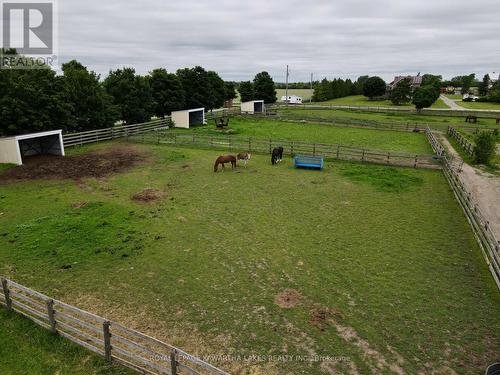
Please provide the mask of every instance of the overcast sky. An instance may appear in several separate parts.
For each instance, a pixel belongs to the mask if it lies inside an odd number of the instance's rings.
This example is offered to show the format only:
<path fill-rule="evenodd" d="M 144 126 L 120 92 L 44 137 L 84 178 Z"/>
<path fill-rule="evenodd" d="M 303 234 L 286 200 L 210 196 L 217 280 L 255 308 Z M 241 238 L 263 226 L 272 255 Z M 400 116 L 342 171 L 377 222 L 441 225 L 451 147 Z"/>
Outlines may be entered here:
<path fill-rule="evenodd" d="M 398 74 L 435 73 L 448 77 L 474 72 L 481 77 L 486 73 L 500 72 L 500 5 L 497 0 L 423 0 L 415 1 L 393 0 L 258 0 L 246 1 L 224 0 L 59 0 L 59 55 L 62 62 L 75 58 L 104 76 L 112 69 L 123 66 L 135 66 L 137 72 L 143 74 L 157 67 L 163 67 L 174 73 L 178 68 L 199 65 L 218 72 L 224 80 L 249 80 L 259 71 L 267 70 L 276 81 L 284 82 L 286 65 L 290 65 L 291 81 L 308 81 L 311 71 L 316 78 L 353 77 L 365 74 L 381 76 L 387 80 Z"/>

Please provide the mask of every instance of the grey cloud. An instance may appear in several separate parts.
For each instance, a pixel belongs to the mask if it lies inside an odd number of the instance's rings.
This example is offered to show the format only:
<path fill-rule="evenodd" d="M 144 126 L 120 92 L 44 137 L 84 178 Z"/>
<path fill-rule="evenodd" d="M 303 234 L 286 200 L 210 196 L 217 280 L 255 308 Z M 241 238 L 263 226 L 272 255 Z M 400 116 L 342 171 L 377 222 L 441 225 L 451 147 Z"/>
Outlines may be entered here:
<path fill-rule="evenodd" d="M 178 2 L 154 0 L 132 1 L 60 0 L 60 54 L 63 61 L 75 58 L 104 76 L 111 69 L 126 65 L 135 67 L 140 74 L 161 66 L 173 72 L 182 67 L 198 65 L 218 71 L 224 79 L 242 80 L 251 79 L 258 71 L 267 70 L 279 81 L 283 81 L 285 65 L 290 63 L 293 80 L 307 80 L 311 71 L 317 78 L 338 76 L 355 78 L 362 74 L 378 74 L 387 79 L 396 74 L 430 72 L 450 76 L 475 71 L 478 75 L 500 71 L 500 7 L 492 0 L 423 0 L 416 2 L 392 0 L 318 0 L 308 1 L 288 0 L 237 2 L 230 0 L 185 0 Z"/>

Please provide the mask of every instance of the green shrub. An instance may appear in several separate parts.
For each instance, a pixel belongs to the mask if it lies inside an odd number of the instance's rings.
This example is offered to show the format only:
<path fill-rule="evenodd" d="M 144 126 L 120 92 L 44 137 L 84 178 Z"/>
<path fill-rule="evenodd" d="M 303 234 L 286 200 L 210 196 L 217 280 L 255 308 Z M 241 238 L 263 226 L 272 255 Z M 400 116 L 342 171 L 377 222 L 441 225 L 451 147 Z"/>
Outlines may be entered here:
<path fill-rule="evenodd" d="M 488 164 L 491 159 L 495 153 L 496 145 L 495 136 L 490 132 L 483 131 L 475 136 L 475 141 L 476 145 L 474 153 L 475 153 L 475 162 L 479 164 Z"/>

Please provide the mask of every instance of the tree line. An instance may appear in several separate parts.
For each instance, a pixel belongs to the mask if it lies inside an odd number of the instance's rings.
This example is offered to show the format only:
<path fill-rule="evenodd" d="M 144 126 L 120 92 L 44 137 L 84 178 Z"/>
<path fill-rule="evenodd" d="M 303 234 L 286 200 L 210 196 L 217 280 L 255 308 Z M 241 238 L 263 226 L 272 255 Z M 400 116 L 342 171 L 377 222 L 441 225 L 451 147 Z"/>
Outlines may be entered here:
<path fill-rule="evenodd" d="M 361 76 L 354 82 L 349 79 L 344 80 L 340 78 L 337 78 L 330 81 L 326 78 L 313 83 L 313 87 L 314 91 L 312 100 L 316 102 L 321 102 L 352 95 L 358 95 L 362 93 L 363 87 L 365 82 L 368 78 L 368 76 Z"/>
<path fill-rule="evenodd" d="M 66 132 L 76 132 L 111 127 L 119 121 L 129 124 L 149 121 L 154 116 L 161 118 L 176 110 L 204 107 L 207 111 L 222 107 L 224 103 L 237 97 L 235 82 L 225 82 L 215 71 L 208 71 L 199 66 L 180 69 L 173 74 L 162 68 L 155 69 L 145 76 L 137 74 L 134 68 L 126 67 L 110 71 L 107 77 L 102 80 L 100 76 L 75 60 L 62 64 L 62 74 L 58 75 L 51 69 L 0 69 L 0 135 L 12 135 L 56 129 L 61 129 Z M 252 83 L 251 96 L 269 102 L 276 102 L 274 82 L 267 72 L 258 73 Z M 8 50 L 6 54 L 14 54 L 16 50 Z"/>

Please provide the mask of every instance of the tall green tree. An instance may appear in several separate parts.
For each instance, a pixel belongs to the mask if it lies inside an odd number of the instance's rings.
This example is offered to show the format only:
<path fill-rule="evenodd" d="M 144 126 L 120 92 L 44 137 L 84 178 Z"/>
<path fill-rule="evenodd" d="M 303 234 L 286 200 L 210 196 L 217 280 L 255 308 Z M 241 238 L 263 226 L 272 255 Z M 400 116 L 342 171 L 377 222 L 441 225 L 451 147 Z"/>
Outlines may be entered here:
<path fill-rule="evenodd" d="M 119 119 L 119 114 L 116 107 L 112 105 L 112 100 L 111 96 L 107 94 L 104 88 L 99 81 L 99 76 L 94 72 L 90 71 L 75 59 L 62 65 L 65 101 L 71 106 L 72 123 L 68 125 L 67 131 L 82 131 L 109 127 L 113 125 L 115 121 Z"/>
<path fill-rule="evenodd" d="M 381 78 L 377 76 L 375 76 L 368 78 L 365 82 L 363 88 L 363 95 L 371 99 L 382 96 L 386 93 L 386 85 L 385 81 Z"/>
<path fill-rule="evenodd" d="M 241 82 L 238 88 L 238 92 L 240 93 L 240 98 L 241 102 L 245 102 L 249 101 L 254 100 L 255 97 L 254 92 L 254 86 L 252 82 L 250 81 L 243 81 L 245 82 Z"/>
<path fill-rule="evenodd" d="M 500 81 L 496 81 L 490 89 L 488 97 L 489 101 L 493 102 L 500 103 Z"/>
<path fill-rule="evenodd" d="M 173 111 L 182 110 L 185 106 L 185 93 L 180 80 L 174 73 L 168 73 L 164 68 L 154 69 L 150 74 L 149 79 L 153 103 L 153 111 L 156 116 L 163 118 L 168 115 Z"/>
<path fill-rule="evenodd" d="M 491 81 L 489 74 L 486 74 L 483 78 L 483 79 L 479 86 L 479 94 L 482 96 L 487 96 L 489 92 Z"/>
<path fill-rule="evenodd" d="M 186 108 L 190 109 L 195 108 L 205 107 L 209 89 L 209 83 L 206 70 L 199 66 L 192 68 L 185 68 L 177 70 L 176 74 L 181 83 L 185 93 L 185 100 Z"/>
<path fill-rule="evenodd" d="M 210 110 L 216 109 L 222 107 L 224 103 L 226 94 L 225 89 L 225 83 L 216 72 L 212 71 L 208 71 L 207 74 L 209 86 L 208 95 L 206 102 L 206 107 Z"/>
<path fill-rule="evenodd" d="M 331 84 L 327 79 L 326 77 L 319 82 L 314 85 L 313 101 L 317 102 L 321 102 L 326 101 L 332 98 L 332 86 Z"/>
<path fill-rule="evenodd" d="M 277 99 L 274 82 L 272 78 L 269 73 L 265 72 L 258 73 L 255 77 L 253 81 L 254 91 L 254 95 L 255 99 L 262 100 L 266 103 L 276 103 Z"/>
<path fill-rule="evenodd" d="M 147 78 L 139 75 L 135 75 L 135 69 L 131 68 L 124 68 L 111 71 L 104 81 L 104 86 L 107 92 L 113 99 L 113 104 L 118 107 L 121 119 L 127 124 L 140 123 L 150 120 L 153 110 L 153 104 L 150 85 Z"/>
<path fill-rule="evenodd" d="M 0 135 L 14 135 L 56 129 L 68 130 L 72 121 L 72 109 L 65 97 L 64 78 L 56 75 L 54 71 L 49 68 L 42 69 L 0 69 Z M 16 50 L 7 50 L 7 54 L 15 54 Z"/>
<path fill-rule="evenodd" d="M 443 80 L 441 75 L 424 74 L 422 77 L 422 81 L 421 86 L 426 86 L 430 85 L 434 87 L 439 90 L 443 85 Z"/>
<path fill-rule="evenodd" d="M 235 99 L 237 96 L 237 95 L 234 82 L 225 81 L 224 85 L 225 97 L 223 98 L 227 101 Z"/>
<path fill-rule="evenodd" d="M 473 73 L 467 76 L 463 76 L 462 81 L 462 88 L 461 93 L 463 94 L 465 94 L 469 93 L 471 88 L 474 83 L 475 79 L 475 74 Z"/>
<path fill-rule="evenodd" d="M 440 95 L 439 91 L 434 86 L 429 85 L 425 86 L 422 86 L 416 89 L 413 95 L 412 103 L 415 105 L 416 109 L 420 111 L 421 109 L 430 107 L 438 99 Z"/>
<path fill-rule="evenodd" d="M 411 82 L 409 78 L 407 78 L 399 81 L 396 86 L 390 93 L 390 99 L 394 105 L 399 105 L 410 102 L 412 93 Z"/>

